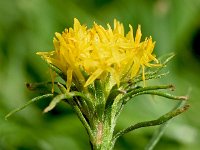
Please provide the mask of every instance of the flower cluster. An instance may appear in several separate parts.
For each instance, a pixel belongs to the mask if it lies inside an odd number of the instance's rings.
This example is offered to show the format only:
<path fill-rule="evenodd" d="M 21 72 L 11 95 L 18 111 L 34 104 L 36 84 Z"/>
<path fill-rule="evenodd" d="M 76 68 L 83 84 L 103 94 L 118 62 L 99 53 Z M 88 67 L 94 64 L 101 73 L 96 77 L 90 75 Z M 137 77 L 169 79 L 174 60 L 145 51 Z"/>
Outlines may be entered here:
<path fill-rule="evenodd" d="M 144 74 L 144 70 L 145 66 L 150 67 L 158 64 L 149 64 L 152 60 L 158 63 L 157 59 L 155 57 L 152 53 L 154 48 L 155 42 L 153 42 L 151 37 L 147 38 L 141 42 L 141 28 L 139 25 L 136 34 L 135 38 L 133 34 L 133 28 L 129 24 L 130 30 L 125 36 L 123 24 L 116 20 L 114 20 L 114 26 L 113 30 L 108 23 L 107 25 L 107 29 L 95 23 L 91 29 L 87 29 L 86 25 L 81 25 L 77 19 L 74 19 L 74 28 L 65 29 L 65 30 L 62 34 L 58 33 L 55 33 L 56 36 L 53 41 L 55 48 L 55 50 L 51 52 L 38 52 L 37 54 L 42 56 L 46 60 L 61 70 L 67 77 L 67 89 L 69 90 L 71 85 L 73 81 L 78 79 L 79 83 L 86 87 L 90 84 L 94 82 L 95 79 L 99 79 L 104 78 L 108 76 L 112 78 L 113 84 L 117 84 L 119 86 L 121 81 L 126 81 L 135 77 L 142 67 L 143 73 L 143 80 L 145 79 Z M 88 75 L 87 79 L 84 78 L 81 69 Z"/>
<path fill-rule="evenodd" d="M 186 111 L 190 106 L 186 104 L 187 96 L 176 96 L 163 92 L 163 90 L 174 89 L 174 85 L 161 85 L 147 86 L 143 87 L 137 84 L 143 81 L 153 79 L 158 79 L 168 74 L 160 72 L 173 57 L 175 54 L 171 54 L 165 59 L 160 59 L 160 63 L 152 53 L 154 48 L 155 42 L 153 42 L 151 37 L 147 38 L 143 41 L 141 41 L 141 36 L 142 36 L 140 27 L 139 25 L 134 38 L 133 33 L 133 28 L 129 24 L 130 30 L 125 36 L 123 24 L 115 20 L 113 30 L 109 24 L 108 24 L 106 29 L 98 24 L 94 23 L 93 27 L 89 29 L 84 25 L 81 25 L 77 19 L 75 19 L 73 28 L 66 29 L 62 34 L 56 32 L 56 36 L 53 41 L 54 42 L 55 50 L 51 52 L 38 52 L 37 54 L 47 61 L 48 66 L 52 70 L 67 83 L 54 82 L 28 83 L 27 86 L 28 89 L 42 92 L 43 94 L 32 99 L 19 108 L 15 109 L 5 116 L 6 119 L 15 113 L 21 110 L 31 104 L 41 99 L 52 98 L 51 102 L 44 110 L 45 113 L 50 111 L 55 108 L 57 104 L 63 101 L 71 106 L 86 129 L 91 145 L 91 149 L 96 150 L 112 150 L 118 138 L 134 130 L 145 127 L 161 125 L 158 131 L 147 146 L 147 149 L 152 148 L 160 138 L 167 121 Z M 169 112 L 154 120 L 140 122 L 132 125 L 117 132 L 114 130 L 119 116 L 127 102 L 133 100 L 135 96 L 144 95 L 144 94 L 155 95 L 174 100 L 179 100 L 180 102 Z M 50 87 L 47 85 L 54 85 L 58 86 L 55 92 L 50 92 Z M 160 66 L 155 69 L 151 69 L 145 70 L 145 67 L 151 67 L 154 66 Z M 53 75 L 51 79 L 55 79 Z M 151 63 L 152 60 L 156 63 Z"/>

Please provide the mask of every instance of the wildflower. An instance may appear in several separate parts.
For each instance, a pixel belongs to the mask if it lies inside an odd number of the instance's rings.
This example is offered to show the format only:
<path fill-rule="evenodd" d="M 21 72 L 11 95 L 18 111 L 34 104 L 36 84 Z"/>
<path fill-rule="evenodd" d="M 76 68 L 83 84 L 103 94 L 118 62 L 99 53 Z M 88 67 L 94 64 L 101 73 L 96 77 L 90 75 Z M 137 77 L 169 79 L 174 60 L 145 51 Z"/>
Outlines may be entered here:
<path fill-rule="evenodd" d="M 174 89 L 174 85 L 165 85 L 147 86 L 143 87 L 139 86 L 135 86 L 141 81 L 145 81 L 145 75 L 146 73 L 146 79 L 156 79 L 166 75 L 168 73 L 161 73 L 162 68 L 172 59 L 174 55 L 171 55 L 165 59 L 162 65 L 158 64 L 158 61 L 152 53 L 154 48 L 155 42 L 153 42 L 151 37 L 147 38 L 143 41 L 141 41 L 141 28 L 139 25 L 134 38 L 132 25 L 129 25 L 130 30 L 125 36 L 123 24 L 116 20 L 114 20 L 114 29 L 108 24 L 106 29 L 100 25 L 94 23 L 93 27 L 89 29 L 84 25 L 81 25 L 77 19 L 74 19 L 74 27 L 65 30 L 62 34 L 58 33 L 55 34 L 56 36 L 53 41 L 55 50 L 51 52 L 38 52 L 37 54 L 47 61 L 50 68 L 58 75 L 66 81 L 66 85 L 59 82 L 54 82 L 55 74 L 52 73 L 52 82 L 47 82 L 27 84 L 27 87 L 32 90 L 45 90 L 43 95 L 36 97 L 32 99 L 22 106 L 12 111 L 6 115 L 6 119 L 15 113 L 26 107 L 32 103 L 44 98 L 53 97 L 50 103 L 44 110 L 45 113 L 52 110 L 59 102 L 63 101 L 71 106 L 86 129 L 91 145 L 91 149 L 96 150 L 112 150 L 117 139 L 122 136 L 136 129 L 152 126 L 156 126 L 166 122 L 172 118 L 184 112 L 190 107 L 186 104 L 187 96 L 176 96 L 163 92 L 163 90 L 170 89 Z M 129 101 L 142 94 L 156 95 L 170 99 L 180 101 L 176 107 L 169 112 L 154 120 L 139 122 L 117 132 L 115 130 L 117 120 L 125 105 Z M 147 147 L 151 147 L 159 140 L 164 128 L 165 123 L 160 128 L 156 136 Z M 48 86 L 49 84 L 56 85 L 58 88 L 55 93 L 50 93 Z M 152 67 L 155 66 L 160 66 L 154 70 L 148 69 L 148 72 L 145 73 L 145 67 Z M 152 64 L 151 61 L 157 62 Z"/>
<path fill-rule="evenodd" d="M 86 87 L 91 84 L 97 79 L 102 79 L 109 76 L 112 80 L 112 85 L 116 84 L 119 86 L 121 82 L 129 80 L 135 77 L 138 73 L 141 67 L 143 71 L 143 80 L 145 80 L 144 73 L 144 68 L 153 66 L 157 65 L 149 63 L 154 60 L 157 64 L 158 62 L 156 58 L 152 53 L 154 48 L 155 42 L 153 42 L 151 37 L 147 38 L 141 42 L 141 38 L 142 34 L 140 24 L 136 32 L 135 38 L 133 34 L 133 29 L 131 25 L 129 25 L 130 30 L 126 36 L 124 33 L 124 29 L 123 24 L 116 20 L 114 20 L 114 26 L 113 30 L 108 23 L 107 25 L 107 29 L 95 23 L 92 28 L 88 29 L 85 25 L 81 25 L 77 19 L 74 19 L 74 27 L 65 30 L 62 34 L 56 32 L 53 41 L 55 50 L 51 52 L 38 52 L 37 54 L 42 56 L 47 62 L 52 64 L 61 70 L 67 77 L 67 81 L 66 85 L 69 92 L 73 80 L 79 80 L 78 84 L 82 84 L 83 87 Z M 85 79 L 81 71 L 81 67 L 89 77 Z"/>

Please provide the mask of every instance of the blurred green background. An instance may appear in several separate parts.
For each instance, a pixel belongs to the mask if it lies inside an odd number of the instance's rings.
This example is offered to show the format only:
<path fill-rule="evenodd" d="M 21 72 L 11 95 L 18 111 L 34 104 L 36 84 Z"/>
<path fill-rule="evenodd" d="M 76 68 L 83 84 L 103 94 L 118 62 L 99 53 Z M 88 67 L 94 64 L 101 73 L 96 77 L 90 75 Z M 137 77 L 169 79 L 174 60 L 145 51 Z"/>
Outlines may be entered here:
<path fill-rule="evenodd" d="M 42 110 L 46 107 L 50 100 L 43 100 L 32 105 L 11 117 L 8 121 L 4 121 L 4 116 L 11 110 L 21 105 L 38 94 L 28 91 L 25 86 L 25 82 L 34 82 L 49 81 L 50 78 L 47 66 L 39 57 L 34 54 L 38 51 L 44 51 L 53 50 L 52 40 L 56 31 L 61 32 L 64 28 L 72 26 L 74 17 L 78 18 L 82 24 L 86 24 L 90 27 L 94 21 L 104 26 L 108 23 L 112 24 L 114 17 L 125 24 L 124 25 L 127 33 L 128 29 L 128 24 L 132 24 L 135 29 L 139 23 L 142 27 L 143 37 L 151 35 L 156 42 L 155 53 L 159 56 L 172 52 L 176 52 L 176 56 L 168 66 L 170 74 L 166 77 L 157 81 L 151 82 L 151 84 L 169 84 L 173 83 L 176 87 L 175 95 L 185 95 L 190 94 L 190 98 L 189 102 L 191 106 L 190 110 L 172 121 L 169 125 L 163 137 L 155 149 L 158 150 L 200 150 L 200 81 L 199 77 L 200 71 L 200 0 L 94 0 L 56 0 L 0 0 L 0 150 L 61 150 L 65 149 L 76 150 L 90 149 L 86 133 L 81 124 L 69 106 L 61 104 L 48 114 L 42 114 Z M 127 105 L 120 118 L 117 128 L 118 130 L 135 122 L 153 119 L 170 110 L 175 104 L 175 102 L 159 97 L 141 96 Z M 150 128 L 140 129 L 121 138 L 116 144 L 115 150 L 129 150 L 134 149 L 138 150 L 143 149 L 148 142 L 156 128 L 155 126 Z"/>

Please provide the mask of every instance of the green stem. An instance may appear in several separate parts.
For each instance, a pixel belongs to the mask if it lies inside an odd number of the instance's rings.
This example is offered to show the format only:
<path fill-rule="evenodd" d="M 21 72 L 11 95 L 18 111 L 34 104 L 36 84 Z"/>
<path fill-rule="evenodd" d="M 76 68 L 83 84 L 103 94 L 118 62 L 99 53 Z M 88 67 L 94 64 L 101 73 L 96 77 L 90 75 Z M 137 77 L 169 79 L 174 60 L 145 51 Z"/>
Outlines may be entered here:
<path fill-rule="evenodd" d="M 93 142 L 94 144 L 95 139 L 94 141 L 94 136 L 90 127 L 87 121 L 80 110 L 77 105 L 73 105 L 73 108 L 77 115 L 80 120 L 84 126 L 89 136 L 89 138 L 92 144 Z"/>
<path fill-rule="evenodd" d="M 103 122 L 99 121 L 95 122 L 96 125 L 96 129 L 93 131 L 94 135 L 95 138 L 93 142 L 91 142 L 92 144 L 92 149 L 95 150 L 112 150 L 114 145 L 114 143 L 112 141 L 113 136 L 113 132 L 115 124 L 109 124 L 109 121 L 108 120 L 104 120 Z"/>
<path fill-rule="evenodd" d="M 95 86 L 95 92 L 96 108 L 96 112 L 98 116 L 98 118 L 102 120 L 103 114 L 105 107 L 105 98 L 103 86 L 101 82 L 101 80 L 97 80 L 99 79 L 95 80 L 94 84 Z"/>

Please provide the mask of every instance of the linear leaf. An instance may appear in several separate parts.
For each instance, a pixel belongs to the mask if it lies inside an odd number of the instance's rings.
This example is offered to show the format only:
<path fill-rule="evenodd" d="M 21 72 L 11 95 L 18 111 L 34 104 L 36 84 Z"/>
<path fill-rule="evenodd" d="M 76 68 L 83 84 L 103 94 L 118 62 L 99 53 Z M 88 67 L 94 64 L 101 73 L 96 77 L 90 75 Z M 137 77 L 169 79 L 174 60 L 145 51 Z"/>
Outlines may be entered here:
<path fill-rule="evenodd" d="M 46 95 L 39 96 L 34 98 L 30 100 L 26 103 L 20 107 L 15 109 L 9 113 L 5 116 L 5 120 L 6 120 L 12 115 L 15 113 L 16 113 L 21 110 L 25 108 L 29 105 L 41 99 L 44 99 L 49 97 L 53 97 L 53 94 L 44 94 Z"/>
<path fill-rule="evenodd" d="M 49 106 L 44 109 L 44 113 L 46 113 L 50 111 L 60 102 L 67 97 L 66 96 L 65 94 L 61 94 L 56 96 L 55 96 L 51 102 L 50 102 Z"/>
<path fill-rule="evenodd" d="M 190 105 L 185 104 L 187 105 L 185 105 L 182 107 L 173 111 L 171 111 L 160 117 L 158 119 L 149 121 L 141 122 L 138 123 L 130 126 L 128 128 L 124 129 L 119 132 L 113 137 L 113 141 L 116 141 L 116 139 L 125 134 L 137 129 L 145 127 L 154 126 L 160 125 L 166 122 L 174 117 L 175 117 L 184 112 L 187 110 L 188 110 L 189 106 Z"/>

